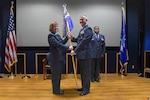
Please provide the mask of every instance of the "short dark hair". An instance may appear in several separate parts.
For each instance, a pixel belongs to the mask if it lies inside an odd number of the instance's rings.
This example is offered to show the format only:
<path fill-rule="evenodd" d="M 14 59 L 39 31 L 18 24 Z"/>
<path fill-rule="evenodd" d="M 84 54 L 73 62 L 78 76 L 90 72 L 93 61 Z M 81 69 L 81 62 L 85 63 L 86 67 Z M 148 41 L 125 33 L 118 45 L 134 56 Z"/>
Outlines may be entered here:
<path fill-rule="evenodd" d="M 99 27 L 98 26 L 94 26 L 94 29 L 98 28 L 99 30 Z"/>

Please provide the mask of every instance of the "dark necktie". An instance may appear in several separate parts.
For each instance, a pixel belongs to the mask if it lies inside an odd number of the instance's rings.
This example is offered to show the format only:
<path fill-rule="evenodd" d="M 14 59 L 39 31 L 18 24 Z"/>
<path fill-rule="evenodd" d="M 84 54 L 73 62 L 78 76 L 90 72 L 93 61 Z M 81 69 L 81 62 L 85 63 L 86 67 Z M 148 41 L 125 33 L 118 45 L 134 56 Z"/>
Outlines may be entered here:
<path fill-rule="evenodd" d="M 98 41 L 99 39 L 99 37 L 97 33 L 96 37 Z"/>

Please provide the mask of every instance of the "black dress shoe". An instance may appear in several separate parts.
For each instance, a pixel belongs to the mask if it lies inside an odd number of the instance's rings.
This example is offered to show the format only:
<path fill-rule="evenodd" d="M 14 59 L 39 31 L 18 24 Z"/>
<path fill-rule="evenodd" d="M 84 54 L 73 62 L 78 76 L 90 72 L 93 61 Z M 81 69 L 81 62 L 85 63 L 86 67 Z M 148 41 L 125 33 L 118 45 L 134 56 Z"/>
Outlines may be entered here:
<path fill-rule="evenodd" d="M 83 91 L 83 88 L 79 88 L 79 89 L 76 90 L 78 91 Z"/>
<path fill-rule="evenodd" d="M 91 78 L 91 82 L 94 82 L 96 80 L 92 79 Z"/>
<path fill-rule="evenodd" d="M 140 75 L 138 76 L 140 77 L 144 77 L 144 75 L 142 74 Z"/>
<path fill-rule="evenodd" d="M 82 96 L 86 95 L 90 93 L 89 91 L 82 91 L 80 94 L 80 96 Z"/>
<path fill-rule="evenodd" d="M 64 90 L 60 90 L 60 92 L 64 93 Z"/>
<path fill-rule="evenodd" d="M 95 79 L 96 82 L 100 82 L 100 80 L 99 79 Z"/>
<path fill-rule="evenodd" d="M 126 76 L 128 75 L 124 73 L 123 75 Z"/>
<path fill-rule="evenodd" d="M 59 90 L 61 91 L 57 93 L 53 93 L 53 94 L 57 94 L 60 95 L 64 94 L 64 90 Z"/>

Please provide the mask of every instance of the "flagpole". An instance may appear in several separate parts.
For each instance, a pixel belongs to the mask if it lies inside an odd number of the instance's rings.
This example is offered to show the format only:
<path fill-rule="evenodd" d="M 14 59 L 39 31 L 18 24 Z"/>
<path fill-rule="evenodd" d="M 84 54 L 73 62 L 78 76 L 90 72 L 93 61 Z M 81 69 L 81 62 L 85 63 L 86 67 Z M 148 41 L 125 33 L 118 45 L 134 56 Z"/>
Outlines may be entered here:
<path fill-rule="evenodd" d="M 74 72 L 74 75 L 76 83 L 76 88 L 78 89 L 77 77 L 76 72 L 76 68 L 74 58 L 73 54 L 72 56 L 72 60 Z M 69 35 L 70 35 L 70 29 L 68 23 L 69 22 L 66 22 L 67 26 L 67 30 Z M 69 38 L 70 47 L 71 46 L 73 46 L 72 43 L 71 39 Z"/>
<path fill-rule="evenodd" d="M 70 34 L 70 30 L 71 32 L 70 28 L 72 29 L 72 26 L 70 27 L 70 24 L 72 24 L 67 21 L 71 19 L 65 19 L 66 18 L 69 16 L 70 16 L 66 8 L 67 4 L 63 4 L 64 12 L 63 10 L 64 16 L 66 27 L 66 29 L 68 33 L 69 36 Z M 76 83 L 76 88 L 78 89 L 77 77 L 76 72 L 76 68 L 75 64 L 74 57 L 75 56 L 71 55 L 72 56 L 72 60 L 74 72 L 74 75 Z M 72 46 L 72 42 L 70 37 L 69 40 L 70 46 Z M 71 22 L 72 22 L 72 21 L 71 20 Z"/>
<path fill-rule="evenodd" d="M 13 74 L 14 69 L 13 66 L 13 64 L 10 69 L 10 75 L 7 76 L 11 79 L 15 79 L 13 78 L 17 75 Z M 11 1 L 11 5 L 10 10 L 12 14 L 12 16 L 14 16 L 13 9 L 14 5 L 13 7 L 14 3 L 15 2 Z M 15 61 L 15 63 L 16 63 L 16 62 Z"/>
<path fill-rule="evenodd" d="M 24 63 L 24 76 L 21 78 L 26 80 L 30 78 L 31 77 L 27 75 L 26 67 L 26 63 Z M 26 55 L 24 55 L 24 62 L 26 62 L 26 61 L 25 58 L 26 60 Z"/>

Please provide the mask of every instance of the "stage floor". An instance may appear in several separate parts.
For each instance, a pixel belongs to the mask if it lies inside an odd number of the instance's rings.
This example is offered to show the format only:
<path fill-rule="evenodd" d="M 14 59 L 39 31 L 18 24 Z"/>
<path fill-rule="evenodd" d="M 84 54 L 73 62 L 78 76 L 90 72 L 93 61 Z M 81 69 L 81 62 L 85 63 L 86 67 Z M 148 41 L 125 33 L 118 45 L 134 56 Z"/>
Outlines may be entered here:
<path fill-rule="evenodd" d="M 64 95 L 56 95 L 52 94 L 51 76 L 49 79 L 43 80 L 43 75 L 41 74 L 32 74 L 28 75 L 32 78 L 28 79 L 22 79 L 23 74 L 18 74 L 12 79 L 8 78 L 8 75 L 4 74 L 0 75 L 4 77 L 0 79 L 0 100 L 150 100 L 150 90 L 150 78 L 138 77 L 138 74 L 134 73 L 131 73 L 126 76 L 120 76 L 117 74 L 101 74 L 101 78 L 102 78 L 99 83 L 95 82 L 91 84 L 91 89 L 90 94 L 89 94 L 85 96 L 79 96 L 80 92 L 76 91 L 76 83 L 73 74 L 63 74 L 62 76 L 61 85 L 61 89 L 64 89 Z M 80 75 L 78 75 L 78 86 L 80 89 L 81 85 Z"/>

